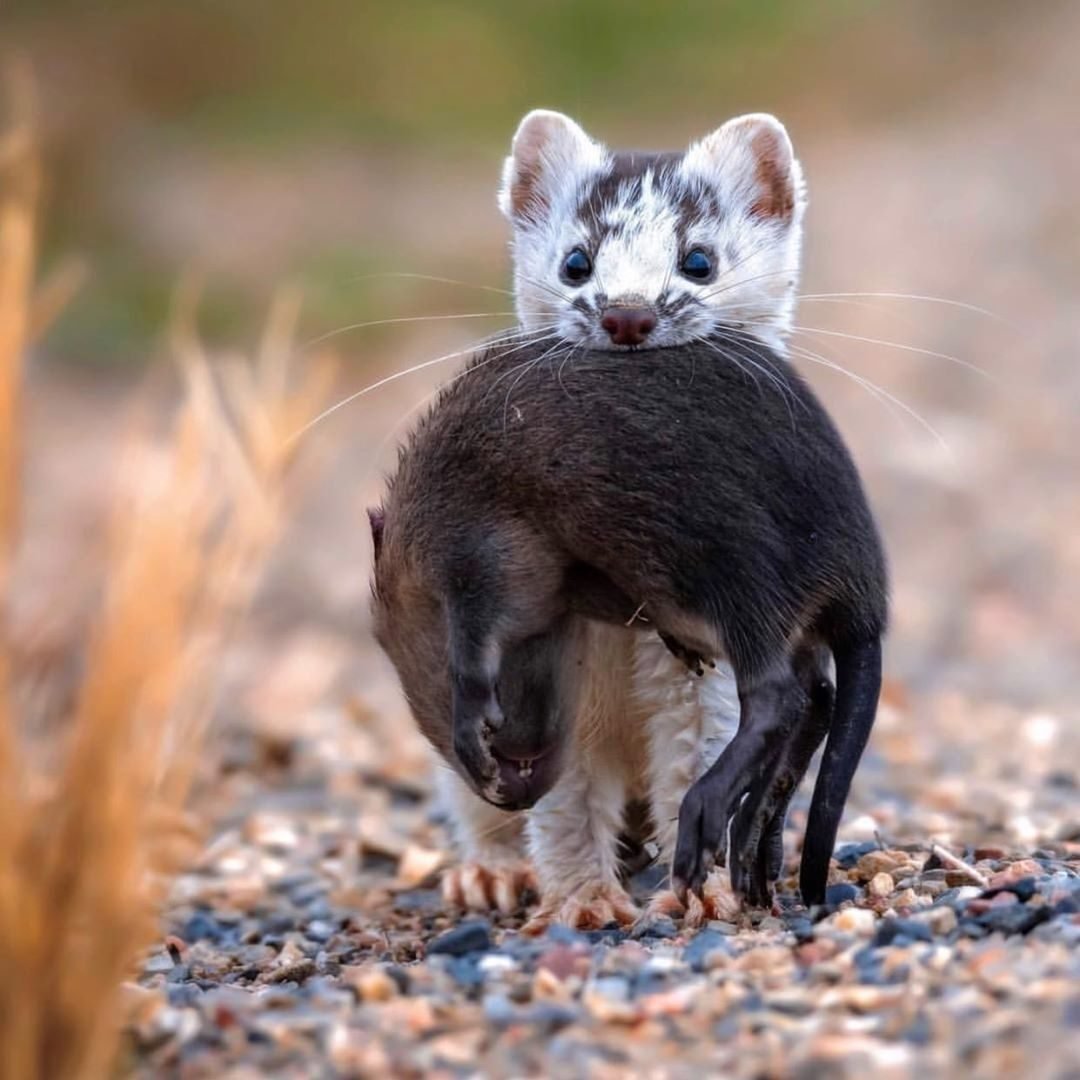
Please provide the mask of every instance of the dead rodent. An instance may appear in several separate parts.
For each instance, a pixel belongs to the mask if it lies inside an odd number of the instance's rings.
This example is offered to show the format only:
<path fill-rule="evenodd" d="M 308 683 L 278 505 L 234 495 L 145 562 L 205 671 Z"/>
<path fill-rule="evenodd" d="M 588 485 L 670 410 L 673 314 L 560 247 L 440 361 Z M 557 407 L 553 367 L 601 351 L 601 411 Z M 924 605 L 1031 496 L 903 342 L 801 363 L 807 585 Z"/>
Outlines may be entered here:
<path fill-rule="evenodd" d="M 822 683 L 821 649 L 832 652 L 838 676 L 835 709 L 809 817 L 800 881 L 806 903 L 823 899 L 829 859 L 851 779 L 872 726 L 880 683 L 880 638 L 886 622 L 886 561 L 854 466 L 833 424 L 801 377 L 759 345 L 714 342 L 619 354 L 581 351 L 566 363 L 546 363 L 542 346 L 484 353 L 442 395 L 403 448 L 383 506 L 375 515 L 374 618 L 377 636 L 397 668 L 408 700 L 424 733 L 476 792 L 496 806 L 529 806 L 551 789 L 565 764 L 572 707 L 517 717 L 500 708 L 499 679 L 503 663 L 533 649 L 529 663 L 569 688 L 566 628 L 576 615 L 622 625 L 640 618 L 692 655 L 727 658 L 734 671 L 741 713 L 739 733 L 682 801 L 674 876 L 696 891 L 726 846 L 728 826 L 744 795 L 762 809 L 734 826 L 752 837 L 808 766 L 822 712 L 807 707 L 799 724 L 784 706 L 798 669 L 810 670 L 809 690 Z"/>

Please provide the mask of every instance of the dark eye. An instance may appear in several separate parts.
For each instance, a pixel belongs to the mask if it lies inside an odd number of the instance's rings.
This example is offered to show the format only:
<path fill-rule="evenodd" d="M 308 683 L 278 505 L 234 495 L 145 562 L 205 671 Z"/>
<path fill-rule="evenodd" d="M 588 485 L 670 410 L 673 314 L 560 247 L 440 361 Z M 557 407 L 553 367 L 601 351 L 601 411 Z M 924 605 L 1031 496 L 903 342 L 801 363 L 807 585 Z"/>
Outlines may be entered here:
<path fill-rule="evenodd" d="M 581 248 L 575 248 L 569 253 L 564 262 L 562 270 L 563 277 L 568 283 L 579 284 L 585 282 L 592 274 L 592 263 L 587 253 Z"/>
<path fill-rule="evenodd" d="M 705 280 L 711 276 L 713 268 L 712 260 L 708 254 L 701 249 L 693 249 L 685 256 L 680 269 L 685 276 L 698 280 Z"/>

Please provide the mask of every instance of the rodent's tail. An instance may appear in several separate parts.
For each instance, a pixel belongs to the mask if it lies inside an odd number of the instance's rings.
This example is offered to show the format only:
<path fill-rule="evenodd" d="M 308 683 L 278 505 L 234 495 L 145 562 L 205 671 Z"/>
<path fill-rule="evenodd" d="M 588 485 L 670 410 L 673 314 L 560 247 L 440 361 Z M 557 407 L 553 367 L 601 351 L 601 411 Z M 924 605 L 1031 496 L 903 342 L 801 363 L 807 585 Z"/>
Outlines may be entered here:
<path fill-rule="evenodd" d="M 880 637 L 875 637 L 834 649 L 837 685 L 834 714 L 813 794 L 803 848 L 800 870 L 800 887 L 804 904 L 810 905 L 824 903 L 829 866 L 840 821 L 853 777 L 873 726 L 880 691 L 882 666 Z"/>

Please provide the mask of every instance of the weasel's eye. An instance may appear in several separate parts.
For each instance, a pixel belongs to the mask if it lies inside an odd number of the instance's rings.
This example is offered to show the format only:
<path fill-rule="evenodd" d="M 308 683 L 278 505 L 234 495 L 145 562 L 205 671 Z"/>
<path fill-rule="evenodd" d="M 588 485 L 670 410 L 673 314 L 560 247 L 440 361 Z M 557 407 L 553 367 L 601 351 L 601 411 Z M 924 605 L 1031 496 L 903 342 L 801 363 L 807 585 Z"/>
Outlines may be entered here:
<path fill-rule="evenodd" d="M 706 252 L 701 249 L 693 249 L 684 257 L 680 270 L 686 276 L 698 280 L 705 280 L 711 276 L 713 268 L 712 260 Z"/>
<path fill-rule="evenodd" d="M 592 263 L 587 253 L 580 247 L 572 250 L 566 258 L 563 265 L 562 271 L 563 279 L 570 283 L 580 284 L 586 281 L 592 274 Z"/>

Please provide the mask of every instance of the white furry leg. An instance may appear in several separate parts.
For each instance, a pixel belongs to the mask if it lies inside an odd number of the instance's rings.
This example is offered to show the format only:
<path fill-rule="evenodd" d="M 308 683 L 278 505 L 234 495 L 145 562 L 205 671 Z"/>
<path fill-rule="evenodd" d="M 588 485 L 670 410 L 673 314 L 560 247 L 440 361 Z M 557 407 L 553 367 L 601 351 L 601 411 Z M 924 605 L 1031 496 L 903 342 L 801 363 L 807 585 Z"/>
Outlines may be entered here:
<path fill-rule="evenodd" d="M 447 814 L 455 847 L 462 862 L 444 871 L 441 890 L 447 903 L 472 911 L 497 910 L 506 916 L 520 908 L 526 892 L 536 892 L 535 877 L 524 855 L 524 813 L 499 810 L 479 798 L 455 772 L 439 768 L 436 782 L 438 797 Z"/>
<path fill-rule="evenodd" d="M 617 848 L 625 803 L 626 785 L 621 773 L 598 755 L 569 765 L 556 785 L 530 812 L 527 827 L 528 846 L 541 884 L 541 907 L 524 931 L 537 934 L 553 921 L 581 928 L 599 928 L 611 922 L 631 923 L 639 914 L 620 882 Z"/>
<path fill-rule="evenodd" d="M 673 856 L 681 802 L 687 790 L 709 768 L 737 732 L 740 710 L 734 675 L 729 665 L 721 662 L 701 676 L 694 675 L 656 636 L 640 636 L 635 645 L 633 693 L 634 708 L 642 715 L 648 743 L 647 785 L 660 859 L 668 866 Z M 701 911 L 696 904 L 687 912 L 688 922 L 699 923 L 708 918 L 729 917 L 734 909 L 717 881 Z M 668 889 L 652 898 L 646 916 L 682 913 L 683 907 Z"/>
<path fill-rule="evenodd" d="M 644 754 L 639 732 L 634 729 L 627 708 L 634 637 L 622 629 L 583 623 L 577 629 L 582 634 L 577 673 L 582 678 L 572 747 L 568 748 L 563 772 L 555 786 L 528 814 L 527 835 L 529 851 L 541 885 L 541 909 L 524 930 L 536 933 L 553 921 L 581 928 L 599 928 L 611 922 L 632 923 L 638 912 L 620 881 L 618 843 L 630 781 L 642 765 Z"/>

